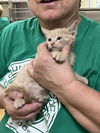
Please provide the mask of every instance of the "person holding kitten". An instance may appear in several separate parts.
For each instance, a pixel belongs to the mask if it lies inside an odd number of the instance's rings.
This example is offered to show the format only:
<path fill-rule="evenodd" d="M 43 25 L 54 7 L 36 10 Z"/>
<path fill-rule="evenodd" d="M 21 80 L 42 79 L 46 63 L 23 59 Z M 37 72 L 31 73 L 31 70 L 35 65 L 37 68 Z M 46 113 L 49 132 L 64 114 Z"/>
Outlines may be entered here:
<path fill-rule="evenodd" d="M 23 94 L 18 91 L 14 91 L 10 93 L 6 96 L 1 86 L 0 95 L 0 107 L 5 108 L 6 112 L 5 115 L 0 124 L 0 131 L 7 133 L 68 133 L 100 133 L 100 108 L 99 104 L 100 96 L 100 72 L 99 68 L 100 64 L 99 60 L 100 54 L 100 24 L 83 16 L 79 14 L 79 10 L 81 1 L 79 0 L 28 0 L 28 4 L 32 12 L 36 17 L 21 21 L 13 23 L 6 28 L 2 33 L 0 40 L 1 45 L 0 48 L 0 58 L 1 63 L 0 68 L 0 84 L 5 88 L 11 84 L 16 75 L 25 64 L 28 64 L 27 72 L 37 83 L 48 90 L 49 90 L 49 99 L 44 105 L 40 102 L 36 102 L 25 104 L 20 108 L 16 109 L 13 105 L 15 98 L 23 98 Z M 42 27 L 48 30 L 52 30 L 58 28 L 67 28 L 74 23 L 77 18 L 78 22 L 77 32 L 75 40 L 74 45 L 72 44 L 72 40 L 69 40 L 62 50 L 62 51 L 66 58 L 64 62 L 60 63 L 56 62 L 52 57 L 50 53 L 47 48 L 46 39 L 42 31 Z M 69 61 L 69 56 L 72 48 L 75 55 L 75 61 L 72 67 L 70 64 Z M 76 78 L 74 72 L 84 77 L 88 80 L 88 84 L 85 84 Z"/>

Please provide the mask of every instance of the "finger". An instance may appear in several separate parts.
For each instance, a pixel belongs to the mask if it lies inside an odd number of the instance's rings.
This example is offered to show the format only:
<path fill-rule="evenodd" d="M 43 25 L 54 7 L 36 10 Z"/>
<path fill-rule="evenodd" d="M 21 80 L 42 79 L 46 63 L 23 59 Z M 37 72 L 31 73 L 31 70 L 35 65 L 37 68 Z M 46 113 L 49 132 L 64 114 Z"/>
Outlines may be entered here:
<path fill-rule="evenodd" d="M 38 114 L 40 110 L 37 110 L 39 111 L 29 113 L 29 114 L 21 116 L 17 115 L 17 116 L 12 117 L 12 119 L 17 120 L 27 120 L 34 119 L 34 121 L 37 114 Z"/>
<path fill-rule="evenodd" d="M 15 116 L 14 114 L 12 118 L 14 119 L 21 120 L 26 119 L 30 119 L 35 118 L 36 115 L 40 112 L 41 108 L 37 109 L 36 108 L 33 110 L 30 111 L 32 112 L 28 111 L 30 112 L 26 114 L 25 110 L 24 111 L 25 113 L 17 113 Z M 35 111 L 35 109 L 36 109 L 36 110 Z"/>
<path fill-rule="evenodd" d="M 67 56 L 65 57 L 69 56 L 70 51 L 71 47 L 72 43 L 73 45 L 73 40 L 72 39 L 68 41 L 70 42 L 67 43 L 67 45 L 65 45 L 63 49 L 62 48 L 62 52 Z"/>
<path fill-rule="evenodd" d="M 50 54 L 47 49 L 47 44 L 45 43 L 43 43 L 39 45 L 37 51 L 37 56 L 42 56 L 47 55 L 45 56 L 49 55 L 50 55 Z"/>
<path fill-rule="evenodd" d="M 5 102 L 5 109 L 7 113 L 11 116 L 16 116 L 17 112 L 18 111 L 14 108 L 13 103 L 13 101 L 8 98 L 6 98 L 4 102 Z"/>
<path fill-rule="evenodd" d="M 33 70 L 34 66 L 34 60 L 32 60 L 32 62 L 31 60 L 27 66 L 27 71 L 31 77 L 32 77 L 34 73 L 34 68 Z"/>
<path fill-rule="evenodd" d="M 37 106 L 36 102 L 33 107 L 32 105 L 30 109 L 30 105 L 27 106 L 27 105 L 23 107 L 20 109 L 15 109 L 11 103 L 8 103 L 6 107 L 6 112 L 14 119 L 20 119 L 18 120 L 25 119 L 32 118 L 32 115 L 34 117 L 41 109 L 40 105 Z"/>
<path fill-rule="evenodd" d="M 31 112 L 35 112 L 39 110 L 41 110 L 39 109 L 43 106 L 41 105 L 43 104 L 37 102 L 30 104 L 26 104 L 21 108 L 20 108 L 17 110 L 18 112 L 19 117 L 20 116 L 24 116 L 30 114 Z"/>
<path fill-rule="evenodd" d="M 71 46 L 73 44 L 74 40 L 72 39 L 69 40 L 67 45 Z"/>

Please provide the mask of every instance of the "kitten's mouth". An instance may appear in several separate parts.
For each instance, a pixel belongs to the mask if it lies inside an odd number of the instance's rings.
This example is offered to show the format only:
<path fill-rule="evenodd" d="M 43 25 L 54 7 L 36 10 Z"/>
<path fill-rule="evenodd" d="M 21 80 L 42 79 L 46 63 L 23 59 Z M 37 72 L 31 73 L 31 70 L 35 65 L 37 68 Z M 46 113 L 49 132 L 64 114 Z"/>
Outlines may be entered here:
<path fill-rule="evenodd" d="M 56 1 L 59 1 L 57 0 L 36 0 L 40 3 L 48 3 Z"/>

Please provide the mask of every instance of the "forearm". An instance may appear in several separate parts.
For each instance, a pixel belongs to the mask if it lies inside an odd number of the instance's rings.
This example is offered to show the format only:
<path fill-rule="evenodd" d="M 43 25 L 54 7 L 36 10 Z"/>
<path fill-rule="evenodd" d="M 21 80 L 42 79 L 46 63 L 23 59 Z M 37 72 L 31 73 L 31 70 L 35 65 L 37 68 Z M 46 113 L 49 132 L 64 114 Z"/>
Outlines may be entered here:
<path fill-rule="evenodd" d="M 70 85 L 66 85 L 62 86 L 62 88 L 58 89 L 63 91 L 55 92 L 60 101 L 62 102 L 72 115 L 78 122 L 90 132 L 93 133 L 100 133 L 100 107 L 99 103 L 100 99 L 100 93 L 98 92 L 97 92 L 91 88 L 88 87 L 80 82 L 75 80 L 76 81 L 73 81 Z"/>
<path fill-rule="evenodd" d="M 0 85 L 0 108 L 4 108 L 3 102 L 4 103 L 3 101 L 4 97 L 4 92 L 2 87 Z"/>
<path fill-rule="evenodd" d="M 68 61 L 69 58 L 68 54 L 69 48 L 67 44 L 64 52 L 67 53 L 66 60 L 66 61 L 61 64 L 57 63 L 52 59 L 44 45 L 40 44 L 38 50 L 38 55 L 36 59 L 32 62 L 30 63 L 29 70 L 30 75 L 40 84 L 46 88 L 58 97 L 58 98 L 65 106 L 76 120 L 76 121 L 91 133 L 100 133 L 100 93 L 89 87 L 77 80 L 77 79 L 75 75 L 72 70 Z"/>

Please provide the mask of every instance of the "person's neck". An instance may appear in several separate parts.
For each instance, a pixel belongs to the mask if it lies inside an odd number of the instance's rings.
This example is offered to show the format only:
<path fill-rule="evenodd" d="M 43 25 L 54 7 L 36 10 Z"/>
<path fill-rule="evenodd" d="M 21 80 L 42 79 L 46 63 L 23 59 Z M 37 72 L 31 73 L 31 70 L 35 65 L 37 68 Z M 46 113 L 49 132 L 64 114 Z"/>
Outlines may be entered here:
<path fill-rule="evenodd" d="M 68 17 L 59 21 L 55 20 L 54 22 L 54 20 L 52 21 L 48 20 L 50 21 L 43 21 L 39 20 L 41 27 L 51 30 L 57 28 L 61 28 L 68 27 L 77 19 L 79 19 L 80 22 L 80 18 L 79 14 L 76 14 L 76 15 Z"/>

